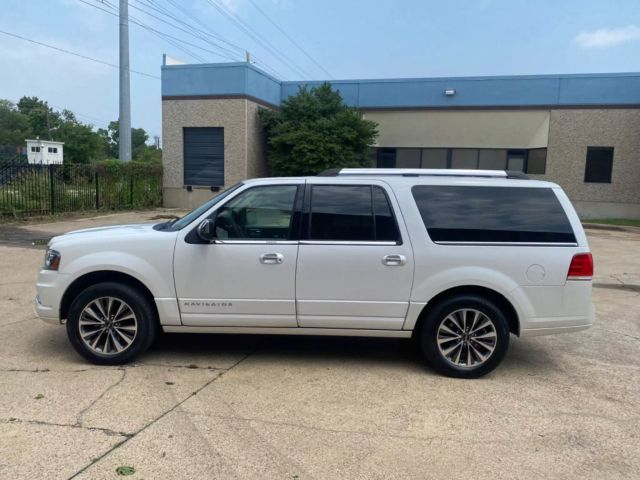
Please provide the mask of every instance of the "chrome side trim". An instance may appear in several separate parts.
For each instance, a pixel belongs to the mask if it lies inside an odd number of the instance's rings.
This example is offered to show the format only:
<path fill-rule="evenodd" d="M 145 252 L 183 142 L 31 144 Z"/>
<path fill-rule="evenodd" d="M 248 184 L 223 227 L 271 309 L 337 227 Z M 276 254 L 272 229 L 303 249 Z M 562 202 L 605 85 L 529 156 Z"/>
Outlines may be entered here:
<path fill-rule="evenodd" d="M 397 242 L 387 241 L 353 241 L 315 240 L 301 240 L 299 243 L 302 245 L 344 245 L 367 246 L 395 246 L 399 244 Z"/>
<path fill-rule="evenodd" d="M 307 335 L 330 336 L 348 336 L 371 337 L 402 338 L 410 338 L 412 335 L 412 331 L 404 330 L 384 330 L 362 329 L 344 329 L 314 328 L 286 327 L 217 327 L 195 326 L 172 326 L 164 325 L 162 327 L 164 332 L 173 333 L 209 333 L 232 334 L 256 334 L 279 335 Z"/>
<path fill-rule="evenodd" d="M 259 245 L 297 245 L 299 241 L 293 240 L 224 240 L 216 239 L 211 243 L 218 244 L 236 244 Z"/>
<path fill-rule="evenodd" d="M 579 245 L 574 242 L 554 242 L 556 243 L 548 242 L 474 242 L 452 241 L 435 241 L 434 243 L 441 245 L 475 246 L 532 246 L 545 247 L 543 246 L 552 247 L 576 247 Z"/>

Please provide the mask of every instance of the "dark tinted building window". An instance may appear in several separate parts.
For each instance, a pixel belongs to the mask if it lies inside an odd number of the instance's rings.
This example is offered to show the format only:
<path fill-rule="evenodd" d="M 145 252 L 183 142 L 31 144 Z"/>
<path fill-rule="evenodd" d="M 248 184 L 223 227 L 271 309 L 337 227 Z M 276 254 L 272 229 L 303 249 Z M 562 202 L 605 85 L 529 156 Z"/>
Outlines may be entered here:
<path fill-rule="evenodd" d="M 220 127 L 189 127 L 183 129 L 184 167 L 184 184 L 199 186 L 224 186 L 224 129 Z"/>
<path fill-rule="evenodd" d="M 612 166 L 614 150 L 613 147 L 588 147 L 587 150 L 586 166 L 585 171 L 585 182 L 600 183 L 611 183 L 612 173 Z"/>
<path fill-rule="evenodd" d="M 546 169 L 547 148 L 524 149 L 460 148 L 425 148 L 421 149 L 409 148 L 377 148 L 377 168 L 437 168 L 507 170 L 513 170 L 533 174 L 544 174 Z"/>
<path fill-rule="evenodd" d="M 546 170 L 546 164 L 547 148 L 540 148 L 538 149 L 533 149 L 529 150 L 528 154 L 527 167 L 527 173 L 532 174 L 545 174 Z"/>
<path fill-rule="evenodd" d="M 382 188 L 365 185 L 313 185 L 311 189 L 311 201 L 309 235 L 309 240 L 362 241 L 396 241 L 399 236 L 396 223 L 386 196 Z"/>
<path fill-rule="evenodd" d="M 396 149 L 386 148 L 378 149 L 377 164 L 378 168 L 396 168 Z"/>
<path fill-rule="evenodd" d="M 494 187 L 438 186 L 414 186 L 412 192 L 426 228 L 432 240 L 436 242 L 478 242 L 550 243 L 576 242 L 575 237 L 568 219 L 554 192 L 547 188 Z"/>

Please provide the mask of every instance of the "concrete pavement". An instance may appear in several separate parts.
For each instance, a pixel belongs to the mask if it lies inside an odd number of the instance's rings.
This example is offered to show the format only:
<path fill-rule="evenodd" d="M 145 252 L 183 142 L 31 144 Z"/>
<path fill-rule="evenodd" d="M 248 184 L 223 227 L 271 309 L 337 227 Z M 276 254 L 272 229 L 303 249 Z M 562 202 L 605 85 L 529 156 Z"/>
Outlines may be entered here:
<path fill-rule="evenodd" d="M 435 479 L 500 478 L 608 479 L 640 478 L 640 293 L 631 288 L 640 282 L 640 235 L 632 232 L 588 231 L 596 262 L 594 298 L 598 312 L 595 326 L 586 332 L 521 340 L 514 338 L 504 363 L 489 376 L 472 382 L 440 377 L 424 366 L 415 346 L 404 340 L 304 337 L 166 335 L 136 363 L 122 367 L 98 367 L 85 363 L 70 347 L 63 327 L 46 325 L 33 317 L 34 278 L 44 252 L 28 246 L 31 233 L 13 232 L 0 252 L 0 478 L 55 478 L 116 479 L 118 466 L 134 466 L 133 479 L 178 478 L 370 479 L 397 478 Z M 31 225 L 22 227 L 43 237 L 66 228 L 82 228 L 110 222 L 148 220 L 153 214 L 141 214 L 74 221 L 72 225 Z"/>

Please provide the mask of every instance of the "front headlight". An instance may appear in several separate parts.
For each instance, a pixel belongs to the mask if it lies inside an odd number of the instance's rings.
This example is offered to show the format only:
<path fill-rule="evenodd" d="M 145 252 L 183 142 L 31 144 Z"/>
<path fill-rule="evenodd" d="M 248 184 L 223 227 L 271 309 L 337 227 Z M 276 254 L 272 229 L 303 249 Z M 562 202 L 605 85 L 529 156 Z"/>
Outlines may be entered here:
<path fill-rule="evenodd" d="M 44 264 L 43 268 L 49 270 L 58 270 L 61 258 L 61 254 L 57 251 L 49 248 L 45 253 Z"/>

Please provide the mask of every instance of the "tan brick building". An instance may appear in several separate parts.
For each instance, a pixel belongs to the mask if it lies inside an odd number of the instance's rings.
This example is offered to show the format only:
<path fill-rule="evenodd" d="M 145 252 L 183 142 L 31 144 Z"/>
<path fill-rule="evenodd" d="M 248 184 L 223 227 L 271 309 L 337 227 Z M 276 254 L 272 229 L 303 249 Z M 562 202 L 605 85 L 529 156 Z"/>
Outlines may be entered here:
<path fill-rule="evenodd" d="M 523 171 L 532 177 L 553 181 L 562 185 L 583 217 L 623 217 L 640 218 L 640 73 L 622 74 L 563 75 L 331 81 L 332 85 L 340 91 L 346 103 L 362 110 L 366 118 L 377 121 L 379 129 L 374 162 L 381 167 L 504 169 Z M 322 82 L 282 82 L 246 63 L 162 66 L 164 200 L 166 205 L 191 208 L 211 197 L 214 193 L 246 178 L 268 175 L 262 132 L 257 112 L 259 108 L 275 108 L 302 85 L 317 85 Z"/>

